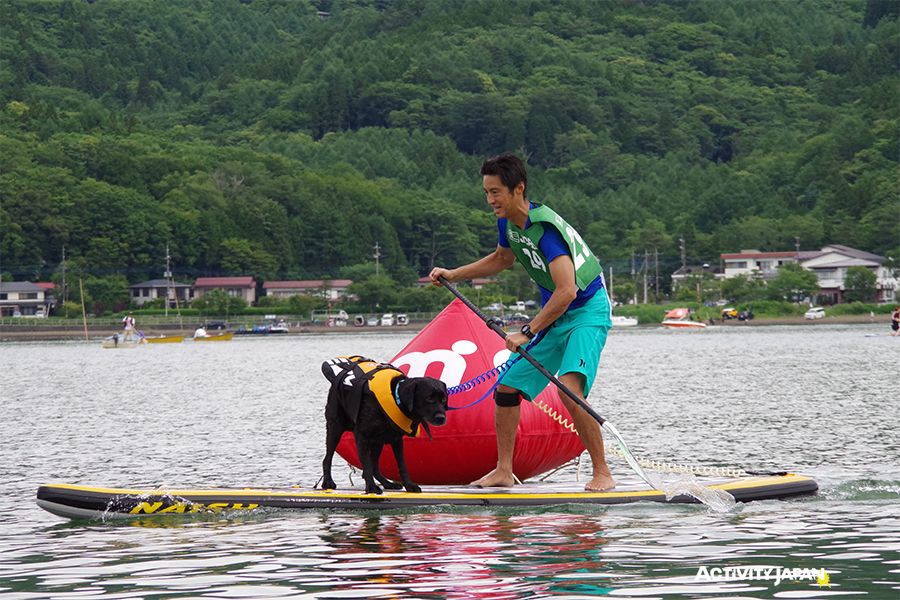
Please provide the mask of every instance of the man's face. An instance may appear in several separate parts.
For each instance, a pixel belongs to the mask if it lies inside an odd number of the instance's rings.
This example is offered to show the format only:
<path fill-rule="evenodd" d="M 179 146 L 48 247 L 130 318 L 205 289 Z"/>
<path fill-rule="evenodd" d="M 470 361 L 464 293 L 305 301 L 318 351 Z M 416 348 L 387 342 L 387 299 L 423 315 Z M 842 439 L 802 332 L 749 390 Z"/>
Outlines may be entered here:
<path fill-rule="evenodd" d="M 504 185 L 499 175 L 483 175 L 483 188 L 486 195 L 486 200 L 491 207 L 498 218 L 507 218 L 510 210 L 516 203 L 522 201 L 524 190 L 524 185 L 522 182 L 511 191 Z"/>

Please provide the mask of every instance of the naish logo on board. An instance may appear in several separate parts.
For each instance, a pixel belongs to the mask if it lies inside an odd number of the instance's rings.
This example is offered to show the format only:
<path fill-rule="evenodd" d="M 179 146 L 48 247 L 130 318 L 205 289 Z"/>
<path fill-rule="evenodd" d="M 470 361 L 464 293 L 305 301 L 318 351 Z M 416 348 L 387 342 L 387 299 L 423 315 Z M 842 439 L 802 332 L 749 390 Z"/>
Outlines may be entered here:
<path fill-rule="evenodd" d="M 251 510 L 259 507 L 259 503 L 245 503 L 223 502 L 205 504 L 201 503 L 191 502 L 141 501 L 129 511 L 129 514 L 185 514 L 205 512 L 218 512 L 224 510 Z"/>

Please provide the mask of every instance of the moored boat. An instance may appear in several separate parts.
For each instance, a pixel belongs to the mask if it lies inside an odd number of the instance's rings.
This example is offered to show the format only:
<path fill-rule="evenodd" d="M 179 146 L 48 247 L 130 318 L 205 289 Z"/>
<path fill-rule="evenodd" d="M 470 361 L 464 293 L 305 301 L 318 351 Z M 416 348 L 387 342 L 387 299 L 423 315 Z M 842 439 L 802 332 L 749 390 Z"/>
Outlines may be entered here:
<path fill-rule="evenodd" d="M 614 327 L 630 327 L 638 325 L 638 318 L 617 315 L 613 315 L 611 318 Z"/>
<path fill-rule="evenodd" d="M 137 337 L 127 340 L 123 339 L 123 336 L 116 334 L 104 339 L 102 343 L 102 348 L 109 349 L 116 349 L 133 348 L 145 343 L 147 341 L 142 337 Z"/>
<path fill-rule="evenodd" d="M 667 312 L 664 319 L 661 324 L 664 327 L 671 329 L 698 330 L 706 329 L 707 325 L 701 322 L 692 320 L 692 311 L 688 308 L 677 308 Z"/>
<path fill-rule="evenodd" d="M 177 343 L 182 343 L 186 337 L 183 335 L 171 335 L 169 336 L 161 335 L 159 336 L 145 336 L 146 342 L 152 344 Z"/>
<path fill-rule="evenodd" d="M 234 335 L 234 331 L 230 332 L 226 332 L 210 335 L 195 337 L 191 338 L 196 342 L 207 342 L 226 341 L 230 341 Z"/>

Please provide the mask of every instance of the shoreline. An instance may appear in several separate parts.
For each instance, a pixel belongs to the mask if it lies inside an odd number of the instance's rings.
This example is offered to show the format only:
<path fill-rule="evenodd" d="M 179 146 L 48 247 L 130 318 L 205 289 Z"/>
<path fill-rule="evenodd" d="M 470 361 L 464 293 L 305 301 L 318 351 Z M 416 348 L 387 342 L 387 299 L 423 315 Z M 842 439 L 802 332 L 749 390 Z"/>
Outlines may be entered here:
<path fill-rule="evenodd" d="M 843 315 L 808 321 L 801 316 L 762 318 L 757 318 L 748 322 L 733 320 L 725 321 L 715 320 L 714 327 L 753 327 L 783 325 L 795 325 L 816 326 L 832 324 L 854 324 L 858 325 L 873 324 L 883 326 L 886 332 L 890 332 L 890 315 L 877 315 L 873 318 L 869 315 Z M 82 324 L 41 326 L 32 322 L 27 324 L 5 325 L 0 326 L 0 343 L 23 341 L 85 341 L 84 328 Z M 347 334 L 352 332 L 362 334 L 417 332 L 422 330 L 428 323 L 416 323 L 402 326 L 367 326 L 361 327 L 347 326 L 339 327 L 308 324 L 295 327 L 287 334 L 275 334 L 261 335 L 257 334 L 237 335 L 235 339 L 247 338 L 251 339 L 288 337 L 310 335 Z M 99 341 L 122 330 L 109 326 L 98 326 L 88 329 L 88 341 Z M 177 334 L 182 332 L 187 339 L 192 336 L 193 330 L 182 329 L 177 325 L 157 325 L 144 331 L 148 334 L 157 333 Z M 618 327 L 619 330 L 645 330 L 660 327 L 658 323 L 639 325 L 635 327 Z"/>

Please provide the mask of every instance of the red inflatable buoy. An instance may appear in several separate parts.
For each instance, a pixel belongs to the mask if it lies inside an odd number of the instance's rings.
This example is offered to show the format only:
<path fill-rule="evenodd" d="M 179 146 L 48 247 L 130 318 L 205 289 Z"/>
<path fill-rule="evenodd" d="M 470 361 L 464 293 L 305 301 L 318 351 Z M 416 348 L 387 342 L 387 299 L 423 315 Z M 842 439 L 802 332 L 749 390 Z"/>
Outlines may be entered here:
<path fill-rule="evenodd" d="M 459 300 L 455 300 L 389 362 L 410 376 L 430 376 L 443 380 L 449 388 L 473 379 L 509 358 L 502 339 L 491 330 Z M 493 397 L 468 408 L 448 412 L 448 423 L 442 427 L 431 427 L 432 440 L 422 430 L 417 438 L 405 438 L 405 455 L 412 480 L 421 484 L 468 484 L 495 468 L 497 459 Z M 585 449 L 575 433 L 552 418 L 534 403 L 523 402 L 514 455 L 514 472 L 521 481 L 559 467 L 580 454 Z M 450 396 L 449 407 L 467 406 L 482 396 L 497 379 L 493 378 L 474 388 Z M 357 468 L 361 468 L 352 434 L 347 432 L 337 448 L 338 454 Z M 550 385 L 535 399 L 560 415 L 569 417 L 554 388 Z M 397 479 L 399 475 L 392 451 L 386 446 L 380 461 L 381 472 L 389 478 Z"/>

